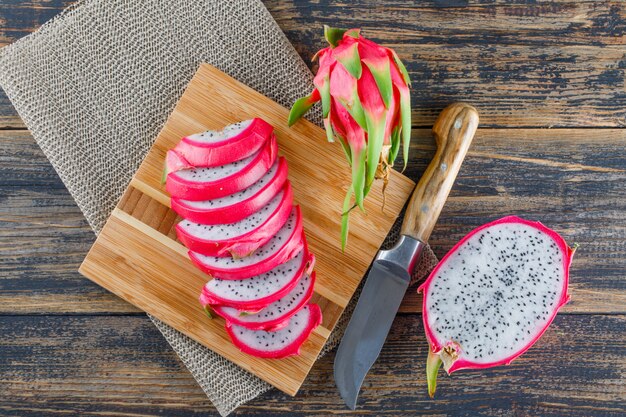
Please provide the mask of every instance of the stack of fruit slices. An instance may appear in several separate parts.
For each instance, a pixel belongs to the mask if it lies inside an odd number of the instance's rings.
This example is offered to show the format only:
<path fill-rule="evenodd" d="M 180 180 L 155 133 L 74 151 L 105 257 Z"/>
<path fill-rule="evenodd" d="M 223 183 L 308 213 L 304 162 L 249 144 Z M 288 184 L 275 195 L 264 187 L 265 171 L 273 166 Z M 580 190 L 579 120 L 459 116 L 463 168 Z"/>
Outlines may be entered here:
<path fill-rule="evenodd" d="M 166 190 L 171 194 L 171 206 L 183 219 L 176 227 L 178 239 L 189 249 L 189 256 L 193 263 L 212 278 L 202 289 L 200 301 L 209 314 L 213 312 L 226 319 L 226 329 L 234 344 L 244 352 L 263 358 L 280 358 L 298 353 L 301 345 L 321 322 L 321 309 L 310 302 L 315 281 L 314 256 L 309 250 L 303 230 L 300 208 L 293 205 L 293 193 L 287 177 L 288 169 L 285 159 L 277 156 L 277 142 L 271 125 L 259 118 L 227 125 L 222 131 L 209 131 L 185 137 L 166 154 Z"/>

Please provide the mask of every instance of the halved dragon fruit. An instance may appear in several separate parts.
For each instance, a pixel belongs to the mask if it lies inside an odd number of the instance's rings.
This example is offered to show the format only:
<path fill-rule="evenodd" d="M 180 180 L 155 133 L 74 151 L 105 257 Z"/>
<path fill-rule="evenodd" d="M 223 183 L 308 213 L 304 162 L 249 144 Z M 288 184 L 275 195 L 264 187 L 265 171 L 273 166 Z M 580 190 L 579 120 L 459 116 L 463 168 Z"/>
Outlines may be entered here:
<path fill-rule="evenodd" d="M 225 319 L 233 324 L 239 325 L 252 330 L 260 330 L 275 331 L 283 328 L 287 326 L 291 317 L 305 305 L 310 299 L 313 293 L 315 278 L 315 272 L 308 274 L 303 274 L 293 289 L 281 298 L 261 310 L 252 313 L 228 306 L 220 305 L 216 305 L 212 306 L 213 311 Z"/>
<path fill-rule="evenodd" d="M 247 256 L 270 240 L 284 225 L 288 219 L 292 210 L 293 194 L 288 181 L 279 193 L 272 198 L 266 205 L 251 215 L 242 220 L 231 224 L 209 225 L 194 223 L 188 220 L 184 220 L 176 225 L 177 238 L 192 251 L 207 256 L 221 257 L 228 256 L 239 258 Z"/>
<path fill-rule="evenodd" d="M 207 225 L 226 224 L 234 223 L 244 219 L 261 209 L 280 191 L 287 179 L 288 170 L 286 160 L 281 156 L 263 177 L 249 187 L 241 191 L 222 198 L 200 201 L 192 201 L 176 198 L 171 198 L 171 208 L 182 217 L 189 221 Z"/>
<path fill-rule="evenodd" d="M 309 252 L 306 244 L 295 257 L 283 263 L 264 273 L 243 280 L 229 280 L 213 279 L 204 285 L 200 298 L 201 304 L 214 306 L 221 305 L 231 307 L 243 312 L 258 312 L 285 296 L 296 286 L 303 276 L 311 274 L 315 261 L 314 255 Z"/>
<path fill-rule="evenodd" d="M 229 125 L 220 131 L 208 131 L 184 137 L 176 146 L 167 153 L 166 160 L 166 174 L 196 167 L 213 167 L 225 165 L 248 157 L 257 152 L 270 137 L 273 131 L 273 127 L 259 117 Z"/>
<path fill-rule="evenodd" d="M 172 197 L 194 201 L 209 200 L 229 196 L 249 187 L 263 177 L 274 163 L 277 156 L 277 144 L 275 136 L 271 136 L 262 148 L 250 156 L 228 164 L 214 167 L 200 167 L 181 170 L 169 173 L 166 178 L 166 190 Z"/>
<path fill-rule="evenodd" d="M 271 332 L 260 330 L 251 330 L 247 328 L 227 322 L 226 329 L 234 344 L 243 352 L 261 358 L 272 358 L 277 359 L 299 354 L 300 348 L 315 328 L 321 324 L 322 320 L 322 314 L 319 306 L 312 304 L 308 304 L 291 317 L 287 326 L 279 330 Z"/>
<path fill-rule="evenodd" d="M 448 374 L 461 369 L 490 367 L 509 363 L 530 348 L 546 330 L 558 311 L 570 298 L 567 293 L 570 263 L 574 252 L 558 234 L 538 222 L 531 222 L 512 215 L 477 228 L 464 237 L 440 262 L 419 290 L 424 292 L 423 321 L 430 349 L 427 367 L 429 394 L 434 395 L 438 370 L 442 363 Z"/>
<path fill-rule="evenodd" d="M 287 221 L 276 234 L 249 256 L 238 258 L 206 256 L 189 250 L 190 258 L 198 268 L 215 278 L 230 280 L 235 280 L 249 278 L 266 272 L 294 257 L 300 252 L 304 244 L 304 237 L 302 231 L 302 217 L 299 207 L 295 206 L 292 211 Z"/>

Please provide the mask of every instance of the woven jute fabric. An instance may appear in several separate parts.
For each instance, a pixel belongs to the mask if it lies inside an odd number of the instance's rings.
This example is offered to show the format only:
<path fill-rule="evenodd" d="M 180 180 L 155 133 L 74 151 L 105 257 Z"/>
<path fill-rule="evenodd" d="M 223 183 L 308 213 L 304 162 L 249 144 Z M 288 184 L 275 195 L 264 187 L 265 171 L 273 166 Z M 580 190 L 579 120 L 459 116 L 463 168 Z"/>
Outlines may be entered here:
<path fill-rule="evenodd" d="M 287 107 L 296 99 L 310 92 L 312 75 L 263 5 L 259 0 L 214 0 L 85 0 L 77 3 L 30 35 L 0 50 L 0 84 L 96 233 L 101 229 L 200 63 L 207 62 Z M 270 389 L 269 385 L 161 322 L 151 318 L 221 414 L 226 415 L 243 403 Z M 338 343 L 354 305 L 355 297 L 338 324 L 323 352 L 327 352 Z M 423 277 L 437 261 L 429 248 L 416 274 Z M 385 244 L 393 242 L 399 233 L 397 224 Z"/>

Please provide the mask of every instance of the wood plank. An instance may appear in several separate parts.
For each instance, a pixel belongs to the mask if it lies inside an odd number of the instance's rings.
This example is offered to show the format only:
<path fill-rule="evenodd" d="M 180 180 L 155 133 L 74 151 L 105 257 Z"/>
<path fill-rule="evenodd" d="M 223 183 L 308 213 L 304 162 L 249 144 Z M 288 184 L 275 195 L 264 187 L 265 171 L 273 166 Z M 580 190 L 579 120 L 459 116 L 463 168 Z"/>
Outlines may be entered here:
<path fill-rule="evenodd" d="M 424 370 L 426 344 L 419 314 L 397 318 L 379 359 L 368 375 L 361 393 L 357 411 L 358 415 L 380 415 L 529 416 L 623 416 L 626 393 L 623 388 L 623 375 L 626 371 L 625 316 L 559 315 L 539 343 L 511 365 L 482 371 L 460 371 L 449 377 L 441 373 L 436 400 L 430 400 L 426 393 Z M 27 416 L 56 415 L 133 415 L 202 416 L 217 415 L 204 394 L 155 328 L 146 317 L 26 317 L 4 316 L 0 320 L 0 414 Z M 242 407 L 237 414 L 253 416 L 333 415 L 347 413 L 331 378 L 333 353 L 318 361 L 298 396 L 292 398 L 275 390 Z"/>
<path fill-rule="evenodd" d="M 76 204 L 52 167 L 27 131 L 0 131 L 0 313 L 57 313 L 74 312 L 93 313 L 98 312 L 135 313 L 141 311 L 81 276 L 77 268 L 96 238 Z"/>
<path fill-rule="evenodd" d="M 626 208 L 624 172 L 626 162 L 623 150 L 626 137 L 621 129 L 480 129 L 431 240 L 437 254 L 441 256 L 470 229 L 498 217 L 513 213 L 540 220 L 564 234 L 568 241 L 582 243 L 572 266 L 572 301 L 563 311 L 572 313 L 625 312 L 624 289 L 626 265 L 624 229 Z M 136 308 L 81 277 L 76 270 L 95 238 L 78 209 L 49 163 L 27 132 L 0 131 L 0 256 L 2 260 L 0 284 L 0 313 L 113 313 L 138 312 Z M 428 129 L 416 129 L 407 175 L 417 181 L 434 151 L 434 146 Z M 419 311 L 418 297 L 405 300 L 404 311 Z"/>
<path fill-rule="evenodd" d="M 626 21 L 626 5 L 620 1 L 563 1 L 537 4 L 533 1 L 488 1 L 442 0 L 423 2 L 403 0 L 382 3 L 374 0 L 365 0 L 336 4 L 298 0 L 265 0 L 265 5 L 307 63 L 318 49 L 324 46 L 321 30 L 323 24 L 350 27 L 362 27 L 369 37 L 386 45 L 394 47 L 406 63 L 414 82 L 412 95 L 413 121 L 416 126 L 431 126 L 440 111 L 449 103 L 461 99 L 471 102 L 481 111 L 481 126 L 506 127 L 626 127 L 626 93 L 624 79 L 626 60 L 624 53 Z M 67 4 L 66 0 L 20 4 L 20 0 L 0 0 L 0 20 L 11 23 L 0 28 L 0 46 L 7 44 L 32 31 Z M 0 127 L 24 127 L 4 95 L 0 92 Z"/>
<path fill-rule="evenodd" d="M 503 2 L 465 7 L 466 1 L 442 1 L 416 5 L 415 1 L 403 0 L 383 3 L 369 0 L 349 2 L 333 5 L 323 2 L 269 0 L 265 2 L 275 19 L 307 63 L 319 48 L 326 47 L 322 34 L 322 24 L 340 27 L 359 27 L 373 40 L 394 48 L 405 63 L 413 81 L 412 97 L 413 123 L 417 126 L 430 126 L 443 108 L 454 101 L 463 100 L 477 107 L 481 114 L 481 126 L 506 127 L 621 127 L 626 126 L 626 92 L 624 83 L 626 10 L 625 2 L 566 2 L 543 4 L 532 2 Z M 427 7 L 438 3 L 461 6 L 450 8 Z"/>
<path fill-rule="evenodd" d="M 27 1 L 17 0 L 0 0 L 0 40 L 0 47 L 7 45 L 16 41 L 16 40 L 33 32 L 37 29 L 44 23 L 51 19 L 59 13 L 66 7 L 73 3 L 75 0 L 54 0 L 50 1 L 42 0 Z M 23 122 L 11 104 L 4 91 L 0 88 L 0 129 L 12 128 L 21 129 L 25 127 Z"/>

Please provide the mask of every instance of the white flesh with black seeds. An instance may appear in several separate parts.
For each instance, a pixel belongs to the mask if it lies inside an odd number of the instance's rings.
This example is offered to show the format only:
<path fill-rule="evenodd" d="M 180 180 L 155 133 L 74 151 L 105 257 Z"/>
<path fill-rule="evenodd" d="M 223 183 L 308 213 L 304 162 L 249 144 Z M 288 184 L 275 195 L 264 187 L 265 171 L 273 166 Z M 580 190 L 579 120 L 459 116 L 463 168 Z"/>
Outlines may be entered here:
<path fill-rule="evenodd" d="M 265 222 L 276 210 L 281 202 L 284 192 L 281 191 L 267 204 L 259 210 L 241 221 L 229 224 L 205 225 L 196 223 L 186 220 L 181 221 L 180 227 L 190 235 L 197 238 L 212 241 L 221 241 L 235 238 L 243 235 L 255 229 Z"/>
<path fill-rule="evenodd" d="M 428 322 L 437 340 L 441 342 L 454 341 L 460 345 L 465 359 L 478 363 L 490 363 L 505 359 L 531 342 L 544 328 L 561 299 L 564 286 L 563 253 L 551 237 L 532 227 L 522 224 L 505 224 L 494 225 L 474 235 L 441 267 L 429 288 L 427 299 Z"/>
<path fill-rule="evenodd" d="M 217 257 L 202 255 L 195 252 L 195 256 L 205 265 L 222 269 L 247 267 L 248 266 L 255 265 L 269 258 L 280 250 L 291 235 L 297 221 L 297 211 L 293 209 L 287 221 L 277 233 L 269 241 L 259 248 L 252 254 L 248 256 L 240 258 L 224 257 Z"/>
<path fill-rule="evenodd" d="M 264 323 L 286 315 L 293 311 L 301 302 L 305 297 L 311 285 L 311 278 L 308 274 L 304 274 L 295 287 L 288 293 L 280 299 L 274 302 L 259 312 L 252 314 L 240 315 L 240 311 L 231 307 L 221 307 L 221 310 L 224 315 L 231 317 L 237 317 L 240 322 L 255 323 Z"/>
<path fill-rule="evenodd" d="M 239 325 L 232 325 L 232 329 L 237 338 L 246 345 L 255 350 L 272 352 L 282 349 L 295 342 L 309 324 L 310 307 L 307 305 L 291 317 L 289 323 L 285 328 L 271 332 L 260 330 L 251 330 Z"/>
<path fill-rule="evenodd" d="M 275 175 L 278 168 L 278 161 L 276 161 L 265 175 L 260 179 L 249 187 L 239 192 L 220 198 L 210 200 L 196 201 L 182 200 L 187 206 L 199 209 L 215 209 L 234 205 L 247 199 L 253 196 L 263 188 Z"/>
<path fill-rule="evenodd" d="M 239 134 L 249 127 L 253 120 L 247 120 L 228 125 L 224 127 L 222 131 L 215 131 L 211 130 L 201 133 L 199 133 L 188 136 L 188 138 L 196 142 L 209 143 L 218 143 L 224 141 L 233 137 Z"/>
<path fill-rule="evenodd" d="M 178 176 L 184 180 L 191 182 L 213 182 L 235 174 L 241 171 L 251 163 L 253 159 L 257 157 L 258 153 L 264 151 L 262 148 L 261 150 L 246 158 L 235 162 L 224 165 L 213 167 L 196 168 L 177 171 L 173 174 Z"/>
<path fill-rule="evenodd" d="M 258 300 L 267 296 L 275 293 L 286 286 L 290 282 L 296 278 L 295 274 L 299 272 L 300 266 L 303 262 L 304 250 L 301 250 L 299 254 L 290 260 L 265 273 L 250 278 L 239 280 L 227 280 L 213 279 L 206 284 L 206 288 L 213 294 L 223 299 L 233 301 L 249 301 Z"/>

